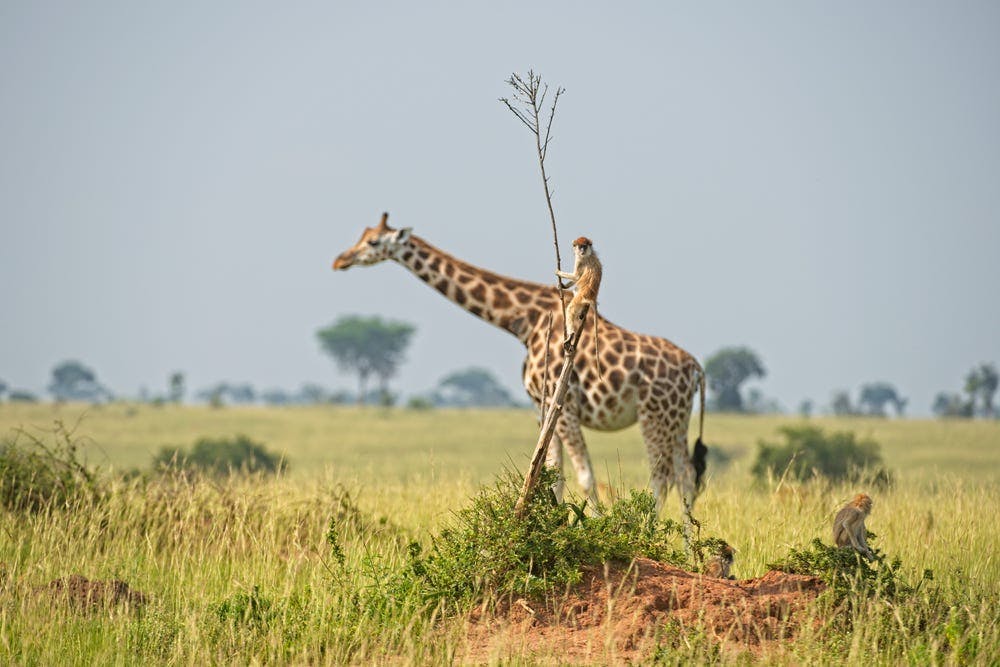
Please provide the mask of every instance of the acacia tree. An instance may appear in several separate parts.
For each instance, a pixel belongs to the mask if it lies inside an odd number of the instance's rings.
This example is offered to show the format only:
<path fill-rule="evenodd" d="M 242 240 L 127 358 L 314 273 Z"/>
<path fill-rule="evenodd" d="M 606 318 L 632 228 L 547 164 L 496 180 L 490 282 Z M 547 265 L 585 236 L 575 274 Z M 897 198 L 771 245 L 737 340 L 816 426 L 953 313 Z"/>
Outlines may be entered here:
<path fill-rule="evenodd" d="M 445 377 L 440 381 L 434 394 L 435 401 L 447 405 L 464 406 L 485 406 L 489 407 L 512 406 L 516 404 L 510 394 L 488 370 L 476 367 L 471 367 L 466 369 L 453 372 Z"/>
<path fill-rule="evenodd" d="M 63 361 L 52 369 L 52 380 L 47 388 L 57 401 L 75 400 L 98 401 L 104 398 L 110 398 L 110 392 L 97 381 L 95 372 L 78 361 Z"/>
<path fill-rule="evenodd" d="M 974 415 L 975 411 L 976 398 L 980 399 L 982 403 L 982 414 L 988 418 L 994 415 L 993 401 L 1000 379 L 995 366 L 991 363 L 983 363 L 969 372 L 965 380 L 965 391 L 969 396 L 969 401 Z"/>
<path fill-rule="evenodd" d="M 176 404 L 182 403 L 185 392 L 185 375 L 181 372 L 175 372 L 170 375 L 168 382 L 169 386 L 168 392 L 170 401 Z"/>
<path fill-rule="evenodd" d="M 934 414 L 940 417 L 972 417 L 972 405 L 963 400 L 962 396 L 958 393 L 944 392 L 938 392 L 932 405 L 932 410 Z"/>
<path fill-rule="evenodd" d="M 892 404 L 898 417 L 902 416 L 908 401 L 900 396 L 896 390 L 891 384 L 884 382 L 876 382 L 862 386 L 859 399 L 859 406 L 867 406 L 868 414 L 876 416 L 886 416 L 885 408 L 886 404 Z"/>
<path fill-rule="evenodd" d="M 850 394 L 845 390 L 838 390 L 834 392 L 831 402 L 831 408 L 835 416 L 846 416 L 855 414 L 855 409 L 851 401 Z"/>
<path fill-rule="evenodd" d="M 753 378 L 762 378 L 766 376 L 766 371 L 758 355 L 747 347 L 730 347 L 720 350 L 707 359 L 704 368 L 708 385 L 716 397 L 716 406 L 720 411 L 744 412 L 744 403 L 740 389 L 742 384 Z"/>
<path fill-rule="evenodd" d="M 406 349 L 415 330 L 414 326 L 401 322 L 385 322 L 379 316 L 365 317 L 352 315 L 339 318 L 335 323 L 317 332 L 317 337 L 323 350 L 332 356 L 342 371 L 357 373 L 359 384 L 358 403 L 364 402 L 369 378 L 374 375 L 378 379 L 381 392 L 388 396 L 388 381 L 397 373 Z"/>

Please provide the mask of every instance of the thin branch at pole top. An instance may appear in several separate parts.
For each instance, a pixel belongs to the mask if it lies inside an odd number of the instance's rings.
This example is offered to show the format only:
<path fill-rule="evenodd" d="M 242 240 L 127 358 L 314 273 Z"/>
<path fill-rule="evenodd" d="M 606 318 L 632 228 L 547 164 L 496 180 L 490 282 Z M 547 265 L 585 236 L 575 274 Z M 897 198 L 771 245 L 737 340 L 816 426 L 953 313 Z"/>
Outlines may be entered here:
<path fill-rule="evenodd" d="M 556 221 L 552 203 L 553 193 L 549 187 L 549 179 L 545 167 L 545 161 L 549 144 L 552 138 L 551 131 L 558 101 L 565 89 L 561 87 L 556 88 L 545 127 L 544 137 L 542 132 L 541 111 L 549 89 L 548 84 L 543 84 L 541 76 L 529 70 L 526 79 L 514 72 L 506 82 L 514 89 L 513 102 L 508 98 L 499 98 L 507 107 L 532 133 L 535 137 L 541 175 L 552 228 L 557 270 L 562 271 Z M 563 311 L 563 321 L 564 337 L 568 336 L 568 324 L 566 320 L 566 304 L 563 295 L 564 290 L 561 281 L 557 279 L 557 287 Z"/>

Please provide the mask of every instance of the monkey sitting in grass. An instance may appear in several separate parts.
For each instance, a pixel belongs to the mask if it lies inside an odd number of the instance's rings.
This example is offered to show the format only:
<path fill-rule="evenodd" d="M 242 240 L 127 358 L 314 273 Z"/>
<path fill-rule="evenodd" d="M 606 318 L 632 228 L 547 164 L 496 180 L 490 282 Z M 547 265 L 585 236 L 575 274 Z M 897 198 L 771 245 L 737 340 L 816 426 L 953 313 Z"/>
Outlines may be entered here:
<path fill-rule="evenodd" d="M 833 536 L 836 546 L 853 548 L 869 560 L 874 560 L 875 556 L 867 543 L 865 521 L 872 508 L 872 499 L 866 494 L 860 492 L 849 503 L 839 510 L 833 522 Z"/>

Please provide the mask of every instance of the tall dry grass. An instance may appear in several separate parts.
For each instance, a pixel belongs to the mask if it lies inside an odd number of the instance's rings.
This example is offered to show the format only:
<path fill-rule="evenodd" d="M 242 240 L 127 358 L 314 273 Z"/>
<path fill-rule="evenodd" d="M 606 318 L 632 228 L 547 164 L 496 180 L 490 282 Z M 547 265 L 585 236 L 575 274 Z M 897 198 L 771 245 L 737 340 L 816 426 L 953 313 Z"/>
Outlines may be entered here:
<path fill-rule="evenodd" d="M 93 439 L 90 460 L 119 470 L 146 465 L 162 444 L 188 445 L 200 436 L 245 433 L 287 456 L 292 467 L 289 476 L 225 480 L 165 478 L 150 481 L 113 479 L 103 503 L 35 513 L 4 511 L 0 515 L 0 559 L 4 572 L 0 601 L 0 664 L 342 664 L 463 662 L 462 620 L 437 617 L 422 600 L 379 596 L 390 572 L 404 566 L 408 541 L 424 541 L 505 464 L 527 458 L 534 427 L 530 415 L 521 411 L 419 413 L 308 409 L 278 410 L 140 409 L 129 417 L 119 405 L 90 411 L 77 432 Z M 935 580 L 905 604 L 878 599 L 855 608 L 846 625 L 819 624 L 764 659 L 779 664 L 996 664 L 1000 657 L 1000 567 L 994 554 L 1000 539 L 999 429 L 996 424 L 831 420 L 828 426 L 852 430 L 878 441 L 898 483 L 877 494 L 869 525 L 881 550 L 903 559 L 905 575 L 916 582 L 925 568 L 934 569 Z M 856 488 L 811 484 L 753 485 L 747 471 L 757 438 L 772 436 L 779 419 L 709 418 L 710 440 L 734 456 L 728 468 L 716 469 L 696 509 L 706 532 L 723 536 L 738 550 L 733 572 L 740 578 L 761 575 L 768 563 L 817 536 L 827 540 L 833 512 Z M 141 614 L 114 608 L 83 613 L 38 593 L 37 587 L 75 572 L 92 579 L 122 579 L 151 597 Z M 595 460 L 604 462 L 604 476 L 617 486 L 641 486 L 646 476 L 637 434 L 594 437 Z M 5 425 L 44 426 L 54 415 L 67 418 L 69 408 L 3 406 L 0 415 Z M 690 651 L 674 648 L 658 657 L 677 664 L 714 657 L 723 662 L 747 660 L 689 641 Z M 339 564 L 326 538 L 333 517 L 346 562 Z M 670 502 L 665 515 L 678 514 Z"/>

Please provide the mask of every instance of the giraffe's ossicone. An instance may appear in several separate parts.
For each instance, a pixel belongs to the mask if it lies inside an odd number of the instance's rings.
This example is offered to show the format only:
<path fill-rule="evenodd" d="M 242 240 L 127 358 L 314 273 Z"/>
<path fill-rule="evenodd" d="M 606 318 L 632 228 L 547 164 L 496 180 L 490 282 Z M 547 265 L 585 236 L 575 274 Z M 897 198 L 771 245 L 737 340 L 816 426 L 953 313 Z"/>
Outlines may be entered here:
<path fill-rule="evenodd" d="M 562 468 L 562 447 L 566 448 L 582 489 L 596 503 L 596 482 L 581 426 L 603 431 L 620 430 L 638 421 L 650 464 L 650 484 L 659 509 L 669 488 L 677 485 L 687 519 L 701 486 L 707 450 L 701 442 L 701 424 L 693 454 L 688 453 L 687 432 L 696 392 L 701 394 L 701 423 L 704 415 L 704 372 L 695 357 L 666 339 L 635 333 L 609 322 L 591 309 L 589 317 L 599 317 L 601 368 L 600 375 L 592 339 L 594 327 L 584 324 L 568 395 L 546 460 L 550 466 Z M 332 264 L 335 271 L 392 260 L 402 264 L 416 276 L 466 311 L 515 335 L 528 349 L 522 372 L 525 389 L 539 410 L 544 397 L 552 397 L 563 362 L 563 312 L 557 287 L 509 278 L 474 266 L 445 253 L 413 234 L 411 228 L 394 229 L 388 225 L 388 214 L 384 214 L 378 226 L 366 228 L 357 243 L 339 255 Z"/>

